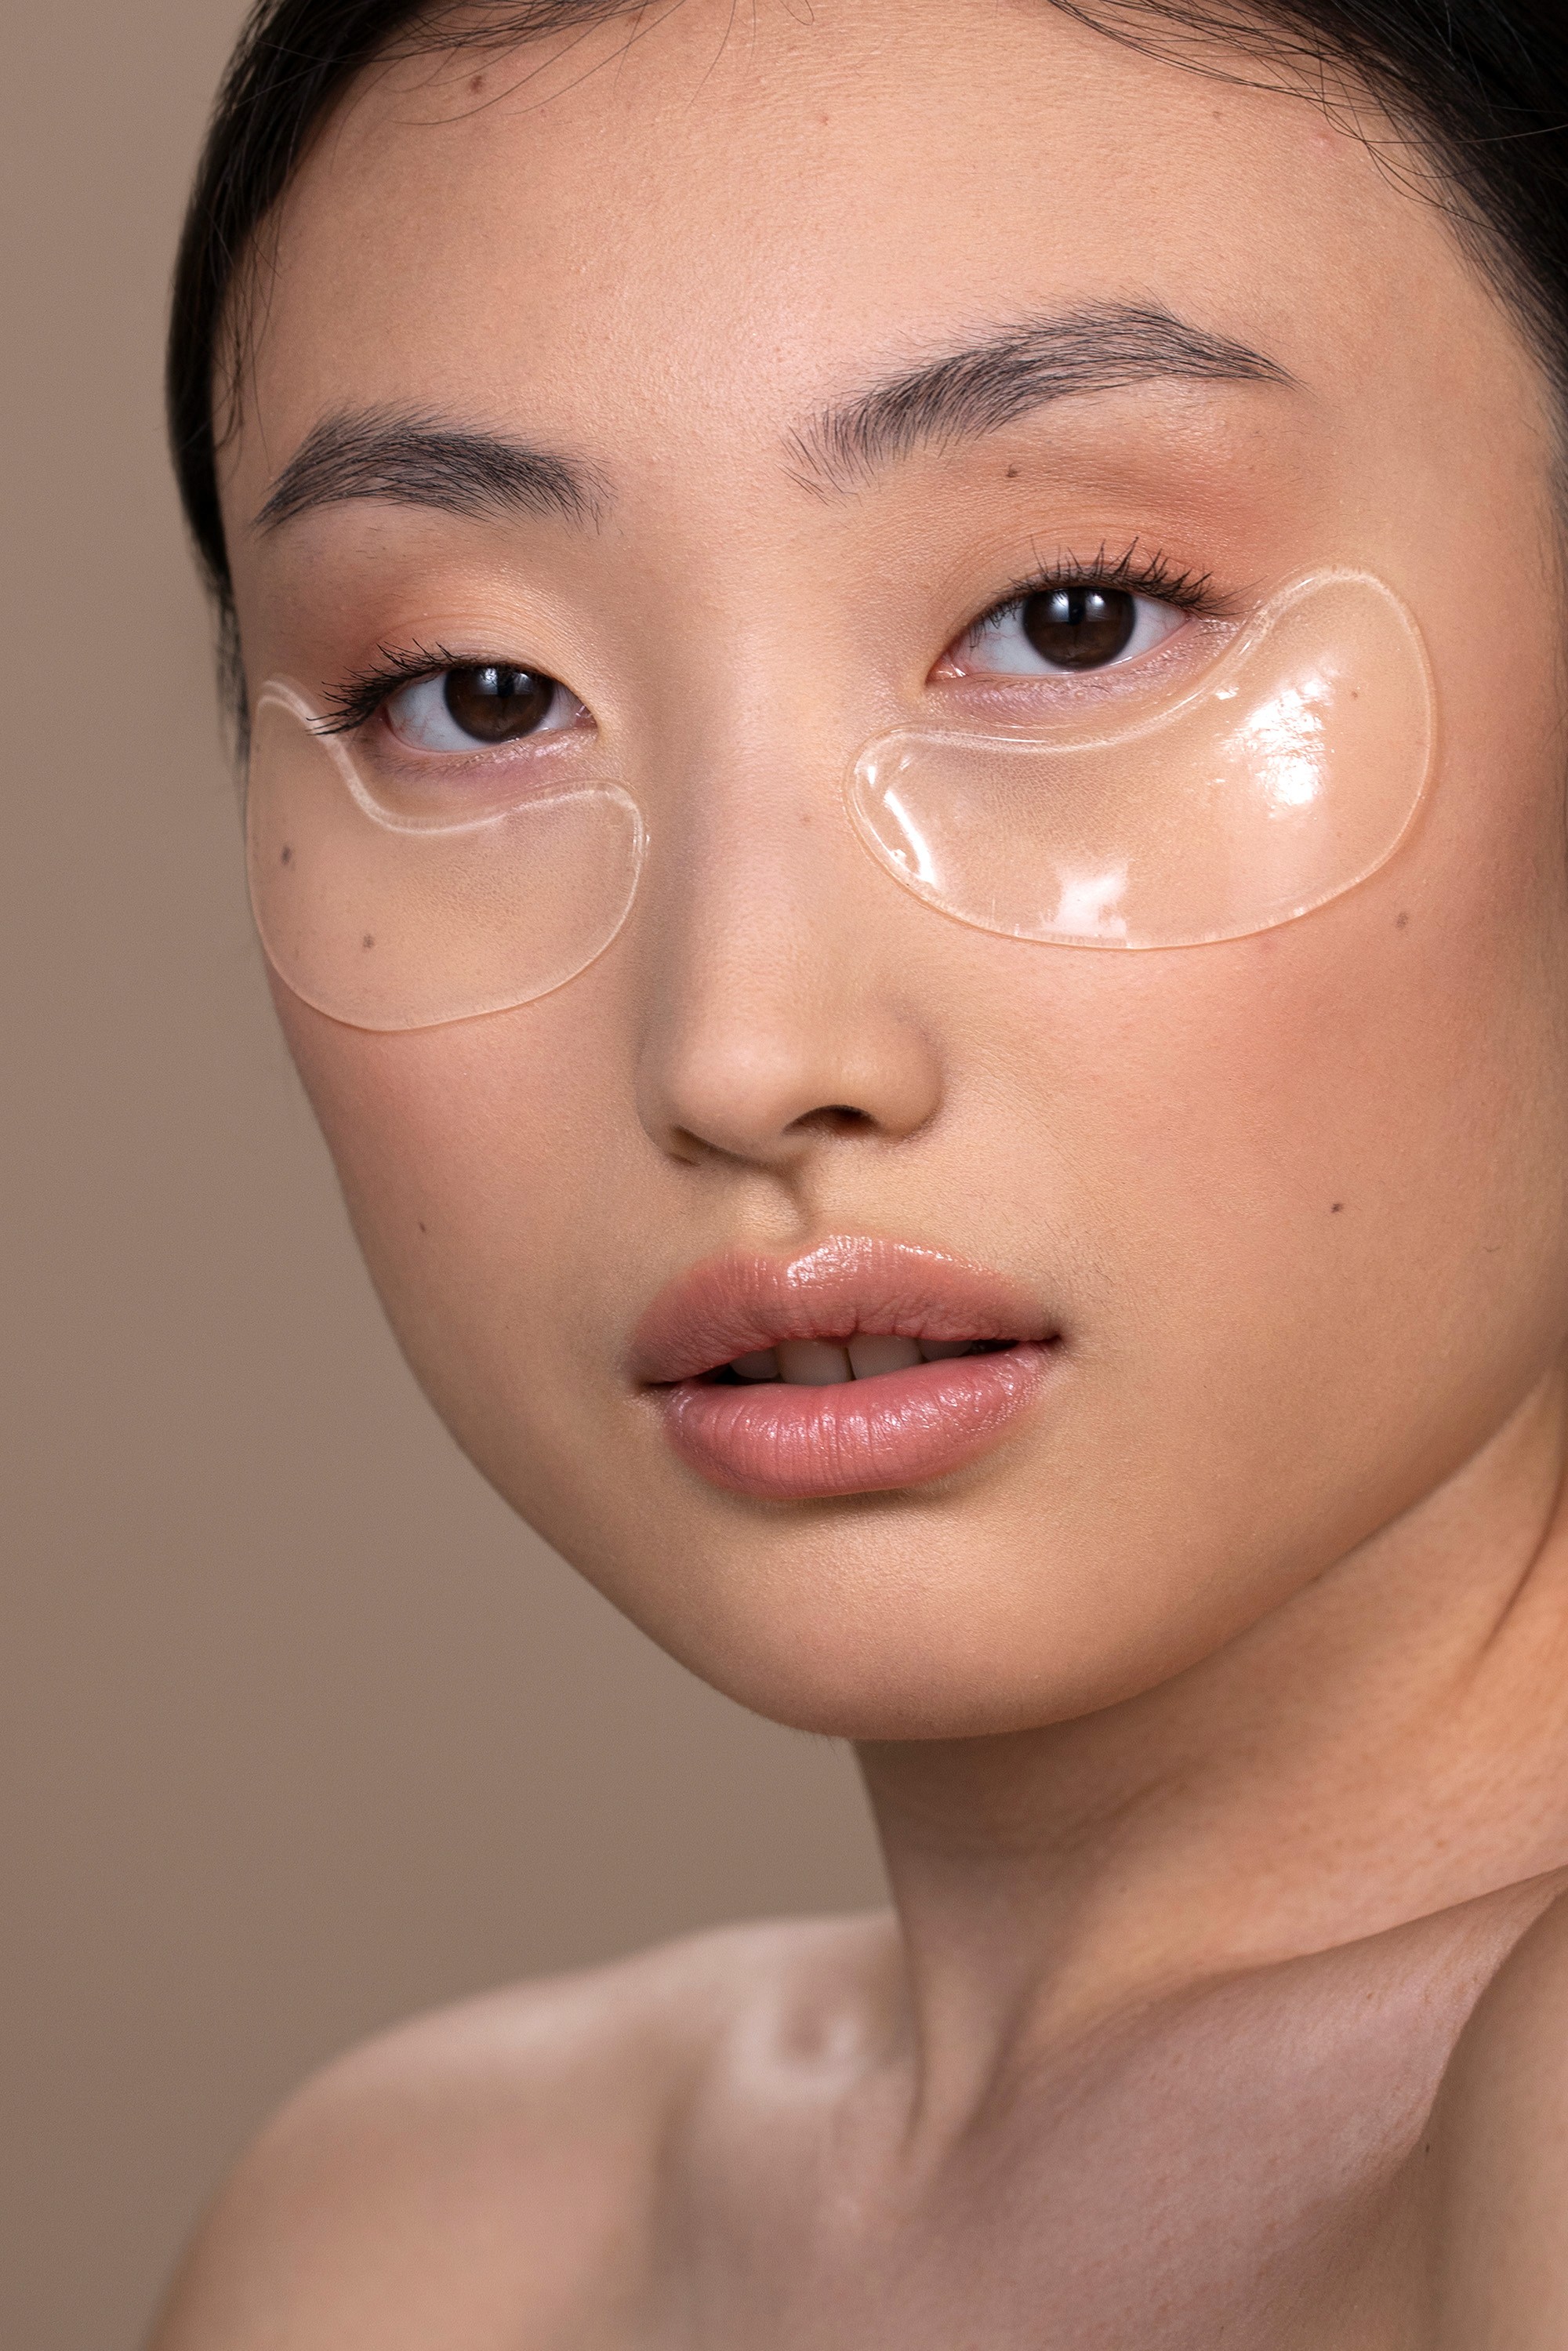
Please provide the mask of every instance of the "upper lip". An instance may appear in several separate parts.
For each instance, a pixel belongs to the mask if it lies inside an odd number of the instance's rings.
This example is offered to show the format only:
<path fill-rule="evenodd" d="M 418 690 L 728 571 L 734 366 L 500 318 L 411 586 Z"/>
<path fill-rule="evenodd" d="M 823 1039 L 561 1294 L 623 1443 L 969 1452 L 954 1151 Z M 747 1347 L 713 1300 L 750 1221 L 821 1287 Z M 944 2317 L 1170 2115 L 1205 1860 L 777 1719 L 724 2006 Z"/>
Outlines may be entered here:
<path fill-rule="evenodd" d="M 1052 1335 L 1049 1318 L 1002 1275 L 928 1248 L 870 1237 L 833 1236 L 786 1259 L 733 1251 L 703 1261 L 661 1290 L 641 1319 L 632 1339 L 631 1370 L 638 1382 L 664 1385 L 713 1370 L 740 1356 L 793 1339 L 845 1340 L 860 1332 L 931 1340 L 1043 1341 Z"/>

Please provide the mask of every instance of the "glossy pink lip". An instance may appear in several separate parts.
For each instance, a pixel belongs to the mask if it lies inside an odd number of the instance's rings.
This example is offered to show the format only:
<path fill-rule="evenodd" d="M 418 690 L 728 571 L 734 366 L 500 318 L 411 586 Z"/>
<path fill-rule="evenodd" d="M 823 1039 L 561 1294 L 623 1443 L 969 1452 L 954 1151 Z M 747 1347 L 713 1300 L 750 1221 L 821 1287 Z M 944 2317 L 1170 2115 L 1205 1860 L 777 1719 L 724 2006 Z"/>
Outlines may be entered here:
<path fill-rule="evenodd" d="M 682 1459 L 716 1485 L 762 1499 L 800 1499 L 904 1488 L 956 1471 L 988 1448 L 1036 1397 L 1049 1371 L 1056 1334 L 1046 1317 L 1001 1277 L 925 1249 L 869 1238 L 834 1237 L 790 1260 L 732 1254 L 703 1263 L 658 1295 L 633 1334 L 631 1368 L 635 1380 L 653 1392 L 670 1442 Z M 743 1355 L 790 1339 L 847 1340 L 861 1332 L 923 1340 L 1007 1342 L 1006 1352 L 946 1359 L 872 1379 L 818 1388 L 775 1383 L 744 1386 L 714 1384 L 701 1376 Z"/>

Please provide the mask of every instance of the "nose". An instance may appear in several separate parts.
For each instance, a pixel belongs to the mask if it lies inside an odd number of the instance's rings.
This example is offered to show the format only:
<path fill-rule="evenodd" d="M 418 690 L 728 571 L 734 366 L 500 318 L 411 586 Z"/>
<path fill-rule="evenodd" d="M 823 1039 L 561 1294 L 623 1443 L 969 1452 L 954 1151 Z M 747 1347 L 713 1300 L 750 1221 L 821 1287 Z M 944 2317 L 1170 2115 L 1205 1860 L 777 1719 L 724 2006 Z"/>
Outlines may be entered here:
<path fill-rule="evenodd" d="M 662 846 L 656 832 L 641 896 L 643 1007 L 637 1079 L 639 1117 L 663 1151 L 690 1164 L 720 1161 L 784 1170 L 841 1141 L 903 1141 L 928 1123 L 940 1105 L 942 1084 L 938 1045 L 913 978 L 919 967 L 899 897 L 861 848 L 841 807 L 817 790 L 791 801 L 693 792 L 685 821 Z"/>

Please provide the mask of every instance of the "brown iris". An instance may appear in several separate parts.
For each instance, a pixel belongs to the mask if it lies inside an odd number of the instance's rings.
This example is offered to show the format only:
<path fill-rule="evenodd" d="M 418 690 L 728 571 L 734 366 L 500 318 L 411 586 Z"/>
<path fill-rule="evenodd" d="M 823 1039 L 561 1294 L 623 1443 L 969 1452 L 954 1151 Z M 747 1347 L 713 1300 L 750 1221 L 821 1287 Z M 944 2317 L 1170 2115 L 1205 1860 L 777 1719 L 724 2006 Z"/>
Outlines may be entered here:
<path fill-rule="evenodd" d="M 549 714 L 558 690 L 557 681 L 542 674 L 496 664 L 453 668 L 445 674 L 444 697 L 448 713 L 461 729 L 482 743 L 499 743 L 535 732 Z"/>
<path fill-rule="evenodd" d="M 1122 653 L 1132 639 L 1136 619 L 1135 599 L 1128 590 L 1085 586 L 1066 586 L 1029 595 L 1023 601 L 1020 616 L 1024 632 L 1036 653 L 1057 667 L 1079 670 L 1103 665 Z"/>

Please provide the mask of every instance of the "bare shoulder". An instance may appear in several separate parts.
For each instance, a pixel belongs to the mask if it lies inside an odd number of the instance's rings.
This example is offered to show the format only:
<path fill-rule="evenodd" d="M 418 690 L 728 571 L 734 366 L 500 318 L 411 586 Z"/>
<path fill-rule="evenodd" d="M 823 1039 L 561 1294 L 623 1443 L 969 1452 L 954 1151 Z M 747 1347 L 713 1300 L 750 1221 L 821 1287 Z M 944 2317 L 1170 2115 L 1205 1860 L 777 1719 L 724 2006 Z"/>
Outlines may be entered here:
<path fill-rule="evenodd" d="M 1434 2113 L 1428 2146 L 1435 2288 L 1429 2338 L 1438 2351 L 1559 2351 L 1568 2341 L 1568 1890 L 1559 1890 L 1519 1939 L 1478 2003 L 1458 2042 Z"/>
<path fill-rule="evenodd" d="M 338 2059 L 290 2099 L 243 2158 L 194 2240 L 149 2351 L 582 2351 L 630 2339 L 649 2273 L 661 2153 L 695 2087 L 760 2012 L 811 2010 L 861 1971 L 876 1927 L 851 1919 L 745 1927 L 687 1938 L 613 1965 L 507 1990 L 413 2022 Z"/>

